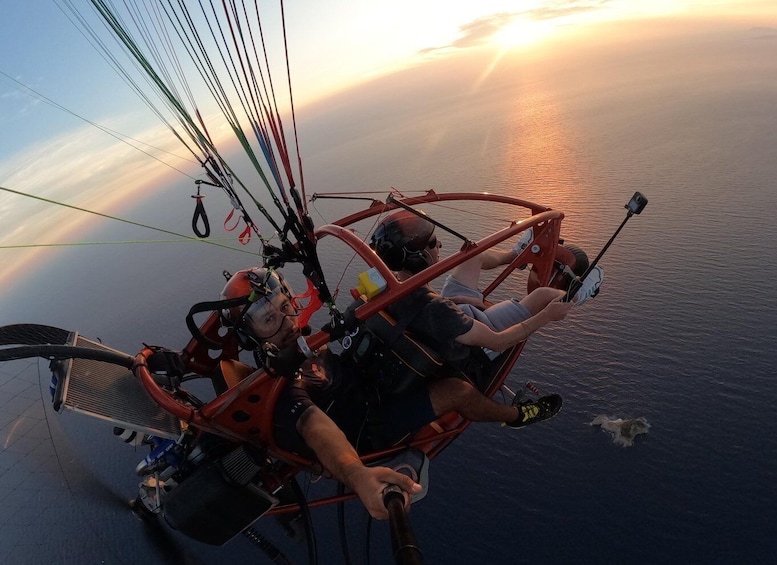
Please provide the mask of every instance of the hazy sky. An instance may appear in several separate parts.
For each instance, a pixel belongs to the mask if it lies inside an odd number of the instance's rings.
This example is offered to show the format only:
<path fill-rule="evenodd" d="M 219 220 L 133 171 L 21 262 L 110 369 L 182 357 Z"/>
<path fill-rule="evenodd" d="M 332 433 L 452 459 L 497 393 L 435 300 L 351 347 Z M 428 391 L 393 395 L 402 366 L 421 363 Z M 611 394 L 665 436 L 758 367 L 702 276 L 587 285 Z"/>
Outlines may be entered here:
<path fill-rule="evenodd" d="M 115 213 L 129 185 L 137 193 L 159 174 L 186 178 L 76 116 L 182 155 L 181 147 L 159 126 L 159 122 L 118 77 L 68 19 L 65 0 L 9 0 L 3 3 L 3 17 L 0 21 L 0 73 L 0 186 L 36 195 Z M 645 27 L 668 18 L 736 18 L 777 27 L 774 0 L 743 1 L 739 0 L 567 0 L 550 1 L 482 0 L 476 2 L 441 0 L 405 0 L 354 2 L 343 0 L 290 0 L 284 6 L 295 100 L 302 116 L 307 102 L 408 66 L 427 65 L 465 53 L 490 53 L 483 60 L 484 73 L 505 52 L 537 53 L 557 47 L 564 38 L 577 37 L 586 42 L 585 31 L 602 22 L 645 22 Z M 0 285 L 21 255 L 2 246 L 79 240 L 67 219 L 84 219 L 83 215 L 0 191 L 0 260 Z M 278 53 L 280 44 L 277 2 L 260 2 L 271 52 Z M 197 175 L 197 163 L 166 157 L 157 150 L 149 150 L 190 174 Z M 89 12 L 86 0 L 73 1 L 81 11 Z M 42 100 L 21 85 L 28 86 L 50 100 Z"/>

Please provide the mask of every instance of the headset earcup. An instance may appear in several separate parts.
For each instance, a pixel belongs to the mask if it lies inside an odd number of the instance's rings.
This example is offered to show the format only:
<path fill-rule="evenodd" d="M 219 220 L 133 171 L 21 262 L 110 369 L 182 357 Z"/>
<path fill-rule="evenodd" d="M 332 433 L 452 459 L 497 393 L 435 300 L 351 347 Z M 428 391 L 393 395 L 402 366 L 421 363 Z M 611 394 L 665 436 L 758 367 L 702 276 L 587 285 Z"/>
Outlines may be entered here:
<path fill-rule="evenodd" d="M 381 257 L 388 268 L 394 271 L 399 271 L 403 269 L 403 265 L 405 261 L 405 251 L 403 247 L 391 245 L 386 243 L 378 244 L 376 251 L 380 257 Z"/>
<path fill-rule="evenodd" d="M 403 268 L 412 273 L 417 273 L 423 270 L 429 266 L 429 262 L 424 253 L 424 251 L 408 251 L 406 250 Z"/>

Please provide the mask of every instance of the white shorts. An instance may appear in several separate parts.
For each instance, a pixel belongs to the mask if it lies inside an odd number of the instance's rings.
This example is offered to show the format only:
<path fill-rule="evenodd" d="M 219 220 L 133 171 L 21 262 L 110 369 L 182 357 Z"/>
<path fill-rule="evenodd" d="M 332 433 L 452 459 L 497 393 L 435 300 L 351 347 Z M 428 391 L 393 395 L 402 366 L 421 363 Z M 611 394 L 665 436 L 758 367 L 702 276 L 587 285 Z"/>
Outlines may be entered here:
<path fill-rule="evenodd" d="M 495 331 L 501 331 L 515 325 L 531 317 L 530 311 L 516 299 L 502 301 L 482 310 L 470 304 L 456 304 L 462 311 L 469 316 L 485 324 Z M 442 288 L 441 295 L 447 298 L 459 296 L 466 296 L 475 298 L 482 302 L 483 296 L 479 290 L 464 285 L 452 276 L 448 275 Z M 488 356 L 493 359 L 500 353 L 484 348 Z"/>

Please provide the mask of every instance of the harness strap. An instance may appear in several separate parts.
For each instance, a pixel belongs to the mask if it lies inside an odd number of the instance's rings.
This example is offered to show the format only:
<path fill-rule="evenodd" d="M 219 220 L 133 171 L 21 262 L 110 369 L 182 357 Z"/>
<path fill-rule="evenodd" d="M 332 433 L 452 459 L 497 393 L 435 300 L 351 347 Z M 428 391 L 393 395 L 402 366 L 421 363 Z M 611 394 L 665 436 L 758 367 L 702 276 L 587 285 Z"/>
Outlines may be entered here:
<path fill-rule="evenodd" d="M 212 350 L 219 350 L 223 348 L 223 344 L 215 341 L 209 338 L 202 333 L 194 320 L 194 315 L 198 313 L 214 311 L 240 306 L 247 305 L 249 301 L 248 297 L 239 297 L 237 298 L 224 300 L 203 302 L 199 303 L 193 305 L 186 317 L 186 321 L 187 327 L 194 338 L 207 347 Z"/>
<path fill-rule="evenodd" d="M 410 334 L 403 331 L 396 332 L 399 324 L 394 325 L 389 315 L 383 312 L 379 312 L 365 321 L 366 327 L 375 334 L 394 355 L 409 369 L 422 378 L 438 376 L 445 363 L 438 353 L 416 339 Z"/>
<path fill-rule="evenodd" d="M 373 316 L 365 322 L 368 327 L 389 347 L 393 347 L 409 326 L 421 312 L 422 296 L 415 295 L 409 309 L 410 314 L 398 320 L 388 312 L 381 312 Z M 371 327 L 370 321 L 376 328 Z"/>
<path fill-rule="evenodd" d="M 198 194 L 191 197 L 196 199 L 196 204 L 194 214 L 192 220 L 192 229 L 197 236 L 201 238 L 207 238 L 210 234 L 210 226 L 209 221 L 203 202 L 204 195 L 200 195 L 198 189 Z M 200 229 L 200 222 L 202 223 L 203 229 Z"/>

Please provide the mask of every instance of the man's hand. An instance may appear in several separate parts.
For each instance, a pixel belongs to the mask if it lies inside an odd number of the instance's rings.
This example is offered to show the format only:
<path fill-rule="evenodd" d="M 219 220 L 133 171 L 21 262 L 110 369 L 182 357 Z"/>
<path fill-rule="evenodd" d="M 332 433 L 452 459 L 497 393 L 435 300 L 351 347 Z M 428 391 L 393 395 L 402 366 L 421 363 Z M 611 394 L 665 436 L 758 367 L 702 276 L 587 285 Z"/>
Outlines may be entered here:
<path fill-rule="evenodd" d="M 305 355 L 294 345 L 281 349 L 277 345 L 267 342 L 262 345 L 263 364 L 268 373 L 275 376 L 287 377 L 292 378 L 307 359 Z"/>
<path fill-rule="evenodd" d="M 359 497 L 371 515 L 378 519 L 388 519 L 388 514 L 383 503 L 383 492 L 388 484 L 395 484 L 407 493 L 414 494 L 423 491 L 422 487 L 407 476 L 386 467 L 366 467 L 361 461 L 357 453 L 342 432 L 326 413 L 314 405 L 304 411 L 297 423 L 297 428 L 307 444 L 313 449 L 322 465 L 330 472 L 332 476 L 352 489 Z M 409 507 L 409 497 L 406 497 L 406 507 Z"/>
<path fill-rule="evenodd" d="M 421 492 L 422 486 L 407 476 L 386 467 L 372 467 L 360 466 L 354 468 L 347 482 L 354 490 L 372 517 L 378 519 L 388 519 L 388 513 L 383 502 L 384 489 L 390 484 L 398 485 L 406 494 L 405 499 L 405 509 L 410 507 L 410 499 L 409 495 Z"/>

